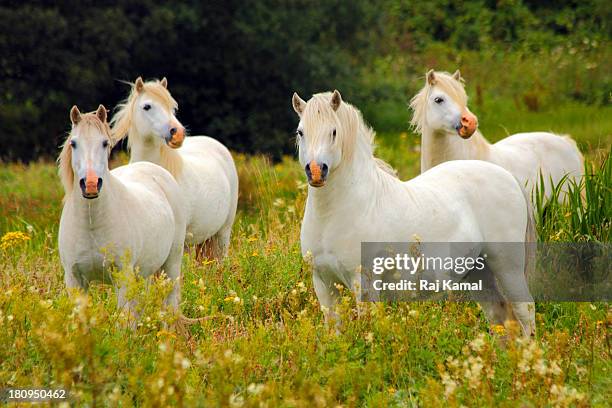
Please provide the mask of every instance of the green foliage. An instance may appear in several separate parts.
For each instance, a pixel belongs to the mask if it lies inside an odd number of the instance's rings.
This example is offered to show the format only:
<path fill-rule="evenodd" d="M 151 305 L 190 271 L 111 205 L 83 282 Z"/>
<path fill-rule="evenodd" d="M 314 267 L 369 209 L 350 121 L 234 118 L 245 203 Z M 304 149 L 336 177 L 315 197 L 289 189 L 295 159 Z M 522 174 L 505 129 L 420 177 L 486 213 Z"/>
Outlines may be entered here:
<path fill-rule="evenodd" d="M 534 192 L 534 204 L 538 225 L 538 230 L 541 238 L 559 241 L 577 242 L 584 241 L 610 242 L 611 238 L 610 233 L 612 228 L 612 164 L 611 150 L 606 155 L 598 167 L 588 161 L 584 163 L 584 176 L 579 183 L 565 179 L 553 187 L 549 200 L 545 200 L 543 186 L 552 184 L 540 175 L 540 182 Z M 561 190 L 563 186 L 567 187 L 567 194 Z"/>
<path fill-rule="evenodd" d="M 485 130 L 485 136 L 490 137 L 490 128 L 495 132 L 500 131 L 501 119 L 512 117 L 513 121 L 503 123 L 509 134 L 520 131 L 550 130 L 572 134 L 576 131 L 585 131 L 584 122 L 588 123 L 599 136 L 590 138 L 589 142 L 597 143 L 598 139 L 610 137 L 608 116 L 610 111 L 609 98 L 612 91 L 612 81 L 607 68 L 612 49 L 596 42 L 588 42 L 584 45 L 574 45 L 569 42 L 548 50 L 517 50 L 497 51 L 490 49 L 479 51 L 455 49 L 444 43 L 433 43 L 416 55 L 401 55 L 393 57 L 376 57 L 360 78 L 364 88 L 352 101 L 363 110 L 365 117 L 380 131 L 397 131 L 408 128 L 408 123 L 411 112 L 407 109 L 408 102 L 424 85 L 424 75 L 428 68 L 452 72 L 459 68 L 465 80 L 470 108 L 479 118 L 479 126 Z M 540 119 L 530 120 L 541 111 L 550 117 L 549 123 L 542 123 Z"/>
<path fill-rule="evenodd" d="M 85 111 L 102 103 L 111 108 L 127 95 L 128 88 L 118 80 L 134 80 L 139 74 L 147 78 L 168 77 L 172 93 L 180 103 L 180 119 L 196 134 L 210 134 L 237 151 L 269 153 L 275 160 L 292 151 L 291 134 L 297 122 L 289 101 L 294 90 L 306 98 L 313 93 L 337 88 L 366 113 L 366 117 L 381 131 L 399 131 L 407 128 L 408 117 L 401 113 L 421 83 L 426 68 L 464 71 L 471 95 L 486 104 L 511 97 L 517 111 L 549 111 L 569 102 L 608 105 L 612 85 L 609 73 L 610 8 L 604 0 L 579 2 L 534 2 L 517 0 L 452 2 L 447 0 L 421 2 L 390 0 L 374 3 L 363 0 L 353 1 L 259 0 L 214 2 L 112 1 L 83 3 L 66 0 L 55 2 L 4 2 L 0 9 L 3 24 L 0 30 L 0 159 L 29 161 L 42 156 L 55 156 L 68 128 L 68 109 L 76 103 Z"/>
<path fill-rule="evenodd" d="M 237 150 L 264 151 L 277 158 L 291 148 L 290 134 L 296 120 L 290 102 L 292 91 L 298 90 L 306 94 L 340 85 L 349 90 L 350 52 L 362 46 L 356 33 L 364 29 L 364 1 L 329 3 L 262 1 L 190 2 L 170 3 L 159 1 L 140 2 L 116 1 L 83 4 L 67 0 L 53 3 L 15 3 L 0 7 L 0 15 L 5 23 L 0 30 L 0 90 L 0 158 L 30 160 L 45 154 L 54 156 L 68 126 L 68 109 L 76 103 L 86 111 L 102 103 L 111 108 L 127 95 L 128 88 L 118 80 L 134 80 L 139 74 L 146 78 L 168 76 L 170 89 L 180 104 L 180 118 L 192 131 L 213 135 Z"/>

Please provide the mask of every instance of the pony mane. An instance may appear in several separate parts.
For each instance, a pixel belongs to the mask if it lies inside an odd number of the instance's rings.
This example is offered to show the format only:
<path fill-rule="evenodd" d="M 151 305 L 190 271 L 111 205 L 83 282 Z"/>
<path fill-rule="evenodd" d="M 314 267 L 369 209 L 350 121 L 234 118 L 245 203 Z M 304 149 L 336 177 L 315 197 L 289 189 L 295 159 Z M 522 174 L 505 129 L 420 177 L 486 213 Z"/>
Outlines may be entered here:
<path fill-rule="evenodd" d="M 167 170 L 175 179 L 181 174 L 183 166 L 183 161 L 181 157 L 175 149 L 172 149 L 165 145 L 160 146 L 160 166 Z"/>
<path fill-rule="evenodd" d="M 162 85 L 160 80 L 146 81 L 141 92 L 137 91 L 135 83 L 127 82 L 131 87 L 131 91 L 127 98 L 115 107 L 115 112 L 110 122 L 111 123 L 113 139 L 117 142 L 128 136 L 128 149 L 131 149 L 134 140 L 138 135 L 133 128 L 134 122 L 135 104 L 140 92 L 146 93 L 153 99 L 159 102 L 169 110 L 173 111 L 178 108 L 178 104 L 167 89 Z M 170 172 L 175 178 L 179 176 L 182 170 L 182 160 L 179 154 L 167 146 L 162 144 L 160 151 L 161 160 L 160 165 Z"/>
<path fill-rule="evenodd" d="M 84 128 L 87 133 L 93 130 L 98 131 L 107 136 L 110 143 L 108 151 L 110 155 L 110 150 L 113 143 L 111 129 L 108 123 L 104 122 L 104 123 L 99 119 L 94 111 L 89 113 L 82 114 L 79 122 L 77 125 L 73 125 L 72 129 L 62 146 L 62 149 L 58 158 L 58 173 L 65 192 L 65 197 L 69 195 L 72 192 L 74 184 L 74 173 L 72 167 L 72 148 L 70 144 L 72 133 L 77 128 Z"/>
<path fill-rule="evenodd" d="M 309 127 L 317 127 L 330 122 L 335 123 L 338 136 L 335 143 L 340 143 L 343 160 L 351 160 L 356 153 L 375 159 L 377 167 L 390 174 L 396 176 L 395 170 L 388 164 L 382 160 L 373 156 L 375 148 L 374 142 L 375 138 L 375 132 L 370 126 L 366 124 L 360 111 L 352 105 L 344 101 L 339 106 L 335 112 L 331 106 L 332 93 L 328 92 L 315 94 L 307 103 L 302 118 L 308 117 Z M 317 138 L 326 133 L 319 131 L 310 132 L 316 138 L 311 141 L 314 144 L 318 143 Z"/>
<path fill-rule="evenodd" d="M 455 79 L 448 72 L 436 71 L 435 74 L 436 83 L 432 86 L 426 80 L 426 85 L 410 100 L 410 107 L 413 111 L 413 115 L 410 123 L 415 132 L 422 133 L 423 127 L 425 123 L 427 108 L 427 101 L 434 87 L 439 87 L 455 101 L 461 106 L 467 106 L 468 97 L 465 91 L 463 82 Z"/>

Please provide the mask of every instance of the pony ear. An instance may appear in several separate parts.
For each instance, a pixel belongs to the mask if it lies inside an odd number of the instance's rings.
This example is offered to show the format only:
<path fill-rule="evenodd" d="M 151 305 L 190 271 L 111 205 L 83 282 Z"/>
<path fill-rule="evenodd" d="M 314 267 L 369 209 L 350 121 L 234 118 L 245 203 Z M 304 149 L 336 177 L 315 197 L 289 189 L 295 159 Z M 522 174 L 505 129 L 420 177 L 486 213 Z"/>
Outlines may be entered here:
<path fill-rule="evenodd" d="M 160 83 L 163 87 L 167 89 L 168 81 L 167 83 L 167 78 L 165 77 L 163 77 L 160 82 Z"/>
<path fill-rule="evenodd" d="M 433 69 L 430 69 L 426 74 L 426 80 L 427 84 L 432 86 L 435 85 L 437 80 L 436 81 L 435 73 Z"/>
<path fill-rule="evenodd" d="M 142 91 L 144 87 L 144 83 L 142 77 L 139 76 L 136 80 L 134 85 L 137 92 L 141 92 Z"/>
<path fill-rule="evenodd" d="M 106 123 L 107 119 L 107 109 L 101 104 L 100 104 L 96 112 L 96 115 L 99 120 L 103 123 Z"/>
<path fill-rule="evenodd" d="M 462 79 L 460 71 L 458 68 L 452 75 L 452 78 L 458 81 L 463 81 L 463 77 Z"/>
<path fill-rule="evenodd" d="M 331 106 L 334 111 L 336 111 L 339 107 L 342 101 L 342 98 L 340 93 L 338 90 L 334 90 L 332 95 L 331 102 Z"/>
<path fill-rule="evenodd" d="M 80 122 L 81 118 L 81 114 L 77 106 L 75 105 L 71 108 L 70 113 L 70 118 L 73 125 L 77 125 Z"/>
<path fill-rule="evenodd" d="M 292 104 L 293 108 L 298 115 L 299 117 L 303 113 L 306 103 L 297 93 L 295 91 L 292 97 Z"/>

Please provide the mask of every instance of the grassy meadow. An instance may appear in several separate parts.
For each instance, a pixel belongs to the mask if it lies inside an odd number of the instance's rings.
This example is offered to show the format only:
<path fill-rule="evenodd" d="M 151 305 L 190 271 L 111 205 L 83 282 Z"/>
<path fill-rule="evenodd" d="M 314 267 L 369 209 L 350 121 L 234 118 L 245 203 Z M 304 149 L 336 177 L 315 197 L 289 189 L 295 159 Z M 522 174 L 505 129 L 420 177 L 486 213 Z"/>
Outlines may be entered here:
<path fill-rule="evenodd" d="M 183 265 L 182 313 L 190 317 L 210 316 L 208 320 L 189 326 L 188 336 L 172 329 L 173 317 L 158 308 L 169 285 L 160 279 L 142 296 L 143 282 L 133 279 L 134 294 L 142 303 L 142 317 L 135 332 L 125 328 L 112 287 L 94 284 L 87 295 L 66 293 L 58 252 L 57 235 L 63 193 L 53 161 L 29 163 L 0 165 L 0 355 L 0 387 L 47 387 L 68 389 L 75 406 L 230 406 L 235 407 L 430 406 L 608 406 L 612 387 L 610 332 L 612 312 L 608 303 L 537 303 L 537 340 L 530 342 L 518 338 L 514 327 L 496 327 L 492 335 L 479 307 L 473 303 L 432 302 L 392 304 L 369 304 L 358 318 L 354 300 L 347 292 L 340 307 L 345 323 L 339 335 L 325 327 L 312 286 L 310 268 L 300 255 L 299 231 L 307 190 L 304 173 L 292 156 L 275 165 L 261 156 L 235 155 L 240 175 L 240 201 L 229 257 L 221 262 L 196 263 L 192 256 L 185 253 Z M 523 130 L 553 130 L 574 136 L 595 172 L 611 150 L 612 108 L 572 104 L 536 112 L 520 111 L 500 102 L 495 114 L 477 111 L 484 135 L 492 141 Z M 610 214 L 603 212 L 592 227 L 579 230 L 568 216 L 577 209 L 563 206 L 538 225 L 541 241 L 606 240 L 610 233 Z M 403 180 L 416 176 L 419 169 L 419 138 L 410 132 L 406 129 L 377 136 L 377 154 L 395 167 Z M 601 179 L 600 199 L 586 210 L 610 206 L 610 181 Z M 387 112 L 402 112 L 408 124 L 406 105 L 393 105 Z M 127 159 L 120 154 L 114 165 Z M 129 277 L 131 271 L 116 271 Z"/>

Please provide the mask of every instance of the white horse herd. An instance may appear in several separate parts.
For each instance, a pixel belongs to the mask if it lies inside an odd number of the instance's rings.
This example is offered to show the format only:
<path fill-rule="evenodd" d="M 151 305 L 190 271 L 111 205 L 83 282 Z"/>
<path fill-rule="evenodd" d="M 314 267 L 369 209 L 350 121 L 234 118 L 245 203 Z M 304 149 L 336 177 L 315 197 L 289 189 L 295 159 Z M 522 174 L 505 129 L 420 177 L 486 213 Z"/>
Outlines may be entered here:
<path fill-rule="evenodd" d="M 422 175 L 402 183 L 387 164 L 374 157 L 374 133 L 355 107 L 343 101 L 339 92 L 316 94 L 306 102 L 295 93 L 291 102 L 299 118 L 297 137 L 299 160 L 310 183 L 301 233 L 302 254 L 313 262 L 313 284 L 326 320 L 337 319 L 338 283 L 358 293 L 361 269 L 360 247 L 362 242 L 409 242 L 417 239 L 426 242 L 478 242 L 478 251 L 487 252 L 487 272 L 493 275 L 495 299 L 480 303 L 492 325 L 516 319 L 526 337 L 535 334 L 534 306 L 527 286 L 528 244 L 516 250 L 501 250 L 494 242 L 528 243 L 535 241 L 532 206 L 527 194 L 541 175 L 555 184 L 567 176 L 577 181 L 582 173 L 582 157 L 571 138 L 538 132 L 513 135 L 491 146 L 477 130 L 478 119 L 467 108 L 467 98 L 459 72 L 452 75 L 429 71 L 424 88 L 412 99 L 413 125 L 422 135 Z M 126 284 L 114 282 L 108 271 L 111 264 L 121 268 L 126 261 L 146 279 L 162 271 L 173 281 L 173 288 L 165 303 L 178 312 L 180 300 L 181 262 L 185 245 L 194 245 L 197 259 L 226 257 L 238 200 L 238 176 L 231 154 L 220 142 L 205 136 L 185 137 L 185 130 L 176 117 L 177 104 L 167 89 L 167 80 L 145 82 L 137 78 L 126 101 L 121 104 L 109 124 L 106 110 L 101 104 L 95 112 L 82 114 L 75 105 L 70 112 L 72 128 L 59 157 L 60 176 L 66 193 L 59 231 L 59 248 L 67 288 L 87 288 L 94 279 L 116 284 L 119 307 L 137 314 L 133 303 L 126 297 Z M 109 171 L 109 155 L 113 144 L 127 136 L 131 155 L 129 164 Z"/>

